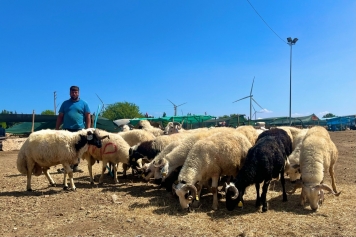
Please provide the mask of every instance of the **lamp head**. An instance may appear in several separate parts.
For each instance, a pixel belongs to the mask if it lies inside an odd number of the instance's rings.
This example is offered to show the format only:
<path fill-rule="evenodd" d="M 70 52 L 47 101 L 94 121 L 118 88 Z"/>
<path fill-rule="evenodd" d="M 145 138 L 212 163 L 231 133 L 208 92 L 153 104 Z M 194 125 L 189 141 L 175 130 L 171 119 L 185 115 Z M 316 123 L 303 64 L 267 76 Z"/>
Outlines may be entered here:
<path fill-rule="evenodd" d="M 298 40 L 298 38 L 294 38 L 292 42 L 293 43 L 295 44 Z"/>
<path fill-rule="evenodd" d="M 288 42 L 292 42 L 292 38 L 290 37 L 288 37 L 287 40 Z"/>

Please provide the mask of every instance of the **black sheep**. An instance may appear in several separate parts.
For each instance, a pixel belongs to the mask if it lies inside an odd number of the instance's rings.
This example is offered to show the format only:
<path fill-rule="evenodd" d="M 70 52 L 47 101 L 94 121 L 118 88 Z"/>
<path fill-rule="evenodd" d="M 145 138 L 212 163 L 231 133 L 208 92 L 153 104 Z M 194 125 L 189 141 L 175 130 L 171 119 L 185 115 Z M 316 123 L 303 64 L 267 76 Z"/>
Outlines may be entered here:
<path fill-rule="evenodd" d="M 132 169 L 137 171 L 138 172 L 137 168 L 139 165 L 137 162 L 138 159 L 147 158 L 148 161 L 152 161 L 155 156 L 161 151 L 154 148 L 153 149 L 153 145 L 154 141 L 145 141 L 134 147 L 129 149 L 129 165 Z"/>
<path fill-rule="evenodd" d="M 288 157 L 292 152 L 292 143 L 291 139 L 286 131 L 282 129 L 276 128 L 268 130 L 267 130 L 263 132 L 258 136 L 257 140 L 266 136 L 271 136 L 275 137 L 280 140 L 283 144 L 284 145 L 285 153 L 284 155 Z"/>
<path fill-rule="evenodd" d="M 236 207 L 237 203 L 239 207 L 243 207 L 243 197 L 246 187 L 255 184 L 257 196 L 256 199 L 256 208 L 263 204 L 262 211 L 267 212 L 267 205 L 266 196 L 269 184 L 272 178 L 278 178 L 280 174 L 283 191 L 283 201 L 287 201 L 287 197 L 285 189 L 284 170 L 286 157 L 284 146 L 281 140 L 272 136 L 265 136 L 258 139 L 255 145 L 251 148 L 249 150 L 244 164 L 233 181 L 234 185 L 228 184 L 226 194 L 226 208 L 231 211 Z M 261 198 L 259 194 L 260 183 L 264 181 Z"/>

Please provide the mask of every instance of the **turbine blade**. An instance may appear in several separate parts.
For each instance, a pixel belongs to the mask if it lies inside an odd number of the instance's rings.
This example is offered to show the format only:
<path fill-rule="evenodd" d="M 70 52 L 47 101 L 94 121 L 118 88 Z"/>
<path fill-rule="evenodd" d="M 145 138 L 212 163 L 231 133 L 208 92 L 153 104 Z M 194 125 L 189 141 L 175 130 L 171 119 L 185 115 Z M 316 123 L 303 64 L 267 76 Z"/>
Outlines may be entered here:
<path fill-rule="evenodd" d="M 173 102 L 168 99 L 166 100 L 170 101 L 174 106 L 176 106 Z"/>
<path fill-rule="evenodd" d="M 232 103 L 234 103 L 241 100 L 245 99 L 249 97 L 251 97 L 251 95 L 249 96 L 247 96 L 243 98 L 237 100 Z"/>
<path fill-rule="evenodd" d="M 252 88 L 251 86 L 250 96 L 252 93 L 253 87 L 255 76 L 253 79 Z"/>
<path fill-rule="evenodd" d="M 257 103 L 257 101 L 252 98 L 252 99 L 261 109 L 265 109 Z"/>
<path fill-rule="evenodd" d="M 176 107 L 186 104 L 187 102 L 184 103 L 177 106 Z"/>

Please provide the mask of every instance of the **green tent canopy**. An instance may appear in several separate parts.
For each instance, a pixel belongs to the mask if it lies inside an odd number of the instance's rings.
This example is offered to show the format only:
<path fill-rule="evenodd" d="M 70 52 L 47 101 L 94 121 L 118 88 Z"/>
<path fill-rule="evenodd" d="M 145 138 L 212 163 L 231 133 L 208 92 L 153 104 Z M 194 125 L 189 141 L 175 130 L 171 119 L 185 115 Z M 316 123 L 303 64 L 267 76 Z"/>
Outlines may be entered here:
<path fill-rule="evenodd" d="M 139 118 L 131 119 L 130 122 L 131 125 L 136 126 L 140 120 L 147 120 L 155 122 L 177 122 L 182 123 L 183 121 L 183 126 L 185 125 L 189 125 L 194 124 L 201 123 L 207 120 L 209 120 L 216 117 L 213 116 L 205 115 L 189 115 L 185 116 L 171 116 L 156 118 L 149 118 L 143 117 L 145 118 Z"/>

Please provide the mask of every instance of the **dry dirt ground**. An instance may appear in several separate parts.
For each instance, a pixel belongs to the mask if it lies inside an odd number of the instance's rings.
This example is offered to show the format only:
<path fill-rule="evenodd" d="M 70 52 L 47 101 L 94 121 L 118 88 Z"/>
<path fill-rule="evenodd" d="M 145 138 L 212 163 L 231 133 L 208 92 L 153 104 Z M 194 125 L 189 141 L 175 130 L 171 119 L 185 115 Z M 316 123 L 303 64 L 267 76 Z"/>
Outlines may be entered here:
<path fill-rule="evenodd" d="M 294 194 L 288 196 L 288 202 L 283 202 L 280 182 L 273 182 L 268 192 L 269 212 L 263 213 L 254 207 L 255 191 L 253 187 L 248 190 L 244 209 L 236 209 L 230 213 L 225 207 L 225 200 L 221 198 L 218 211 L 211 211 L 212 197 L 209 193 L 201 198 L 202 205 L 199 209 L 192 213 L 180 209 L 179 201 L 164 190 L 151 183 L 145 183 L 130 174 L 127 179 L 122 179 L 122 173 L 119 174 L 120 183 L 115 185 L 112 180 L 107 174 L 104 185 L 90 185 L 89 181 L 86 161 L 81 161 L 80 166 L 85 172 L 74 174 L 77 191 L 64 191 L 61 186 L 63 175 L 56 172 L 60 166 L 51 168 L 51 175 L 57 183 L 57 187 L 50 187 L 45 176 L 33 176 L 32 183 L 33 192 L 26 192 L 26 177 L 19 174 L 16 167 L 17 151 L 6 151 L 0 152 L 0 157 L 2 164 L 0 170 L 1 177 L 0 182 L 0 227 L 2 236 L 356 236 L 356 202 L 355 198 L 356 188 L 356 131 L 344 131 L 340 132 L 329 132 L 339 151 L 339 159 L 336 165 L 336 182 L 338 190 L 342 192 L 340 196 L 326 195 L 323 206 L 316 212 L 311 211 L 310 207 L 303 208 L 299 204 L 300 189 Z M 95 181 L 98 181 L 100 164 L 94 164 Z M 291 190 L 292 186 L 287 179 L 287 190 Z M 330 178 L 327 173 L 325 183 L 330 184 Z"/>

